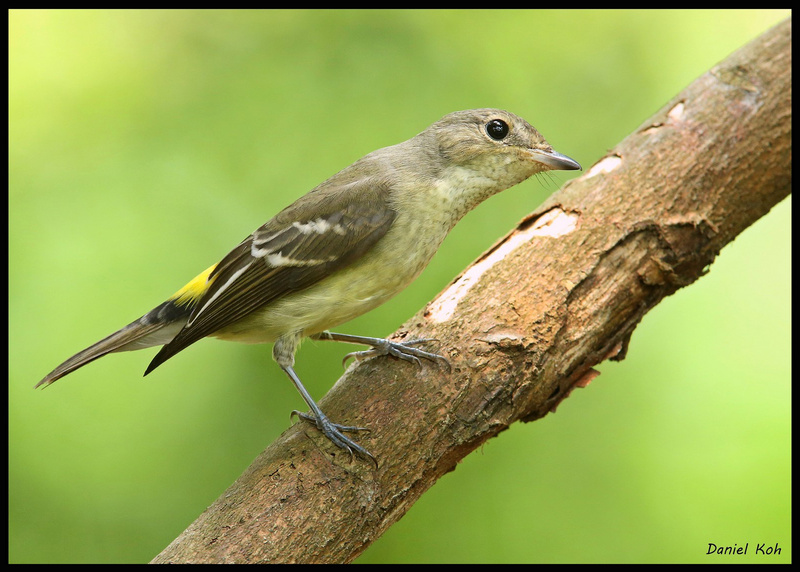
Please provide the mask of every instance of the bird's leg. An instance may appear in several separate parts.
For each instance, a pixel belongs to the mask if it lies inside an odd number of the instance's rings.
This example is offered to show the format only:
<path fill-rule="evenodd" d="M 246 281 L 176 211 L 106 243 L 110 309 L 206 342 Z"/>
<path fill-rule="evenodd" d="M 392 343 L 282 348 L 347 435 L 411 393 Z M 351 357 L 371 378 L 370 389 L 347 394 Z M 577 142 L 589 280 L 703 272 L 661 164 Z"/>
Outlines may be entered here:
<path fill-rule="evenodd" d="M 331 441 L 337 446 L 347 451 L 353 457 L 354 451 L 370 459 L 377 466 L 377 460 L 370 452 L 343 434 L 343 432 L 369 431 L 369 429 L 362 427 L 340 425 L 331 421 L 321 410 L 304 387 L 291 366 L 281 366 L 290 378 L 311 410 L 312 414 L 305 413 L 295 410 L 291 413 L 297 415 L 303 420 L 314 423 L 319 430 Z"/>
<path fill-rule="evenodd" d="M 371 357 L 378 356 L 390 355 L 403 360 L 413 362 L 421 367 L 420 357 L 449 367 L 449 361 L 441 355 L 419 349 L 413 346 L 437 340 L 430 338 L 413 339 L 405 342 L 395 342 L 382 338 L 369 337 L 323 331 L 312 336 L 312 339 L 328 340 L 372 346 L 371 349 L 349 353 L 343 357 L 343 366 L 348 359 L 352 357 L 357 361 Z"/>
<path fill-rule="evenodd" d="M 294 362 L 294 353 L 299 342 L 299 336 L 287 336 L 276 341 L 273 350 L 273 356 L 276 361 L 289 377 L 311 410 L 311 414 L 295 411 L 291 414 L 296 414 L 303 420 L 314 423 L 323 434 L 338 447 L 344 449 L 349 452 L 352 458 L 354 451 L 370 459 L 377 466 L 377 460 L 370 452 L 343 434 L 343 432 L 370 431 L 367 428 L 341 425 L 333 422 L 324 414 L 318 405 L 313 399 L 303 385 L 293 368 Z"/>

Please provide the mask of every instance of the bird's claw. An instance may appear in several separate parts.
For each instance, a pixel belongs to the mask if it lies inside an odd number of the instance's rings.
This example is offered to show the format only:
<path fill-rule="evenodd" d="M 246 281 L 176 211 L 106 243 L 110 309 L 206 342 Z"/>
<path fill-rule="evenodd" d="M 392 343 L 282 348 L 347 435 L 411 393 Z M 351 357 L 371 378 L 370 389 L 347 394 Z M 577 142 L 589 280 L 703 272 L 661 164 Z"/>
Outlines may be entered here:
<path fill-rule="evenodd" d="M 376 340 L 376 345 L 367 350 L 351 352 L 345 355 L 342 361 L 343 368 L 345 367 L 347 360 L 352 358 L 358 361 L 372 357 L 390 355 L 402 360 L 416 363 L 417 367 L 422 367 L 421 358 L 436 362 L 450 367 L 447 359 L 440 355 L 413 347 L 413 346 L 437 340 L 433 338 L 421 338 L 419 339 L 414 339 L 404 342 L 395 342 L 384 339 Z"/>
<path fill-rule="evenodd" d="M 346 426 L 334 423 L 324 415 L 319 417 L 314 415 L 294 410 L 291 415 L 296 415 L 300 418 L 315 425 L 324 435 L 338 447 L 347 451 L 350 455 L 352 463 L 354 452 L 368 458 L 378 467 L 376 458 L 363 447 L 343 434 L 345 432 L 370 432 L 369 428 L 354 426 Z"/>

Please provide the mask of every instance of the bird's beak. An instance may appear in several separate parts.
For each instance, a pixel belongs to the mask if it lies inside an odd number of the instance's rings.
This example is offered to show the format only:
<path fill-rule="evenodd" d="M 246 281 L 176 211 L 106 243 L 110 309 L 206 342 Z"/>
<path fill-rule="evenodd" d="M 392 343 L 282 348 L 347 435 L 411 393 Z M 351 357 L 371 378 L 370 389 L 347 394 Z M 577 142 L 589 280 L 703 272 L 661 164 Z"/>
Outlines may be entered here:
<path fill-rule="evenodd" d="M 531 156 L 532 160 L 536 161 L 548 167 L 553 170 L 580 170 L 581 166 L 578 162 L 567 156 L 559 153 L 553 150 L 548 151 L 535 149 L 526 149 L 527 153 Z"/>

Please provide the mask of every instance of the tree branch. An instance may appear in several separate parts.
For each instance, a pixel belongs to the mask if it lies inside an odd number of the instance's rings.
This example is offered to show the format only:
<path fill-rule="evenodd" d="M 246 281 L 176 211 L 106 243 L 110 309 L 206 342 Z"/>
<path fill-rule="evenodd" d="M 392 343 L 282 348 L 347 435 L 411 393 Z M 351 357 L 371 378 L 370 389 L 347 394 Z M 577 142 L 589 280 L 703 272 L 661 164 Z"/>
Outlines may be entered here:
<path fill-rule="evenodd" d="M 337 422 L 374 428 L 359 440 L 380 460 L 377 471 L 369 461 L 352 460 L 307 423 L 297 423 L 268 447 L 230 488 L 152 562 L 350 562 L 406 512 L 433 483 L 470 452 L 517 420 L 531 421 L 546 415 L 578 385 L 585 385 L 597 373 L 591 368 L 606 359 L 623 359 L 631 333 L 645 314 L 664 298 L 705 274 L 721 248 L 791 192 L 791 20 L 787 20 L 759 37 L 695 81 L 582 176 L 570 182 L 485 253 L 397 333 L 395 338 L 432 337 L 452 364 L 451 371 L 426 363 L 422 368 L 387 358 L 371 359 L 350 367 L 321 403 L 324 411 Z"/>

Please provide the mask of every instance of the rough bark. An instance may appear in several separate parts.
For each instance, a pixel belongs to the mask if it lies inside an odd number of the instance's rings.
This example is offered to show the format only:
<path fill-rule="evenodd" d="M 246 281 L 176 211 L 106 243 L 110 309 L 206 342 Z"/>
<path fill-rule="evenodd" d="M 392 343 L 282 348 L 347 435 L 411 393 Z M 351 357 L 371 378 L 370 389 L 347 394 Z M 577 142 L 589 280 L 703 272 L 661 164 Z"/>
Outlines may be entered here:
<path fill-rule="evenodd" d="M 596 376 L 592 366 L 606 359 L 623 359 L 634 327 L 659 301 L 705 274 L 721 249 L 791 192 L 791 21 L 787 19 L 704 74 L 580 177 L 570 182 L 485 253 L 397 333 L 395 338 L 428 337 L 439 340 L 434 346 L 450 360 L 451 370 L 425 363 L 422 368 L 389 358 L 369 359 L 349 368 L 322 402 L 323 409 L 337 422 L 375 428 L 358 439 L 380 460 L 377 470 L 368 460 L 352 460 L 306 423 L 295 424 L 268 447 L 230 488 L 152 562 L 350 562 L 406 512 L 431 485 L 471 451 L 518 420 L 531 421 L 546 415 L 576 387 Z"/>

